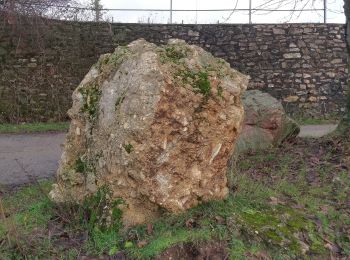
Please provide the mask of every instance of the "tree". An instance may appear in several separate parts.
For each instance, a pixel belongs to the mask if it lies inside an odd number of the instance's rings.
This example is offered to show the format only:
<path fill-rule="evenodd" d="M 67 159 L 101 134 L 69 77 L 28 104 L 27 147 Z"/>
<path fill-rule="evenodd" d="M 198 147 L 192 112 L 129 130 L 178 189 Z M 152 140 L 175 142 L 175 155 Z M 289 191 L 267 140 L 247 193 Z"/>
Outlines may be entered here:
<path fill-rule="evenodd" d="M 103 7 L 101 3 L 101 0 L 91 0 L 91 6 L 95 13 L 95 21 L 97 22 L 101 21 L 102 17 L 102 13 L 101 10 Z"/>
<path fill-rule="evenodd" d="M 42 17 L 66 19 L 74 17 L 75 13 L 80 10 L 72 8 L 71 9 L 71 5 L 77 6 L 79 4 L 74 0 L 0 0 L 0 13 L 1 11 L 11 24 L 17 15 L 21 15 L 31 17 Z"/>

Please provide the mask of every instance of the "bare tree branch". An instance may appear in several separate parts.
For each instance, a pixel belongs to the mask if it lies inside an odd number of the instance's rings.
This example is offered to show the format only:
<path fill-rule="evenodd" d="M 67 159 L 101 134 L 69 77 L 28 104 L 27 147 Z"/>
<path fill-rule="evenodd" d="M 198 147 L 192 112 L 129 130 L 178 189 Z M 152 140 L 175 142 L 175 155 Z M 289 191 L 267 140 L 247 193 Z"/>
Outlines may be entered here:
<path fill-rule="evenodd" d="M 31 17 L 44 17 L 56 19 L 69 19 L 73 20 L 83 11 L 77 8 L 72 8 L 72 6 L 77 7 L 84 7 L 76 0 L 0 0 L 0 10 L 5 16 L 9 22 L 14 21 L 15 17 L 19 15 Z"/>

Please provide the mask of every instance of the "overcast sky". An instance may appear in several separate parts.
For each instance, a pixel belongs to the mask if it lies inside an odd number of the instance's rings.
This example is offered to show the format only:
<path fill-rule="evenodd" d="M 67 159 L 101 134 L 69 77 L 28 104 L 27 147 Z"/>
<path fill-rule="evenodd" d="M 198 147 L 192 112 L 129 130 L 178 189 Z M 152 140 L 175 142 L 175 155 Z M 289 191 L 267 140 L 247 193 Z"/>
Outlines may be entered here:
<path fill-rule="evenodd" d="M 230 12 L 173 12 L 173 23 L 225 23 L 248 23 L 249 19 L 248 12 L 244 11 L 236 11 L 230 16 Z M 289 13 L 291 12 L 274 12 L 258 11 L 253 14 L 252 19 L 252 23 L 268 23 L 291 22 L 323 22 L 323 11 L 299 12 Z M 173 9 L 230 9 L 235 7 L 237 2 L 237 8 L 245 9 L 249 7 L 249 0 L 173 0 Z M 157 11 L 149 12 L 123 11 L 110 11 L 105 14 L 105 17 L 113 18 L 114 22 L 140 22 L 165 23 L 169 22 L 170 13 Z M 129 8 L 152 9 L 169 9 L 171 0 L 102 0 L 103 8 Z M 343 11 L 343 0 L 327 0 L 327 22 L 334 23 L 345 23 Z M 304 9 L 323 9 L 323 0 L 296 0 L 301 3 L 295 8 Z M 252 0 L 252 7 L 256 8 L 271 1 L 269 0 Z M 294 0 L 285 0 L 288 4 L 280 7 L 280 9 L 293 9 L 293 5 Z M 266 7 L 273 9 L 277 9 L 276 5 Z M 277 0 L 272 1 L 277 2 Z"/>

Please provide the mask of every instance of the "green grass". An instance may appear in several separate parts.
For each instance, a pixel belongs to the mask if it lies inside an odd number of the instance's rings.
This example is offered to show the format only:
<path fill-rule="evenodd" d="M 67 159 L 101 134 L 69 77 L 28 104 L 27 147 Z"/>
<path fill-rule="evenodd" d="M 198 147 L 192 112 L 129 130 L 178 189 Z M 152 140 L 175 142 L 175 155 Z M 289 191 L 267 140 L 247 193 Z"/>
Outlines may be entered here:
<path fill-rule="evenodd" d="M 251 153 L 238 159 L 237 174 L 234 179 L 234 191 L 226 200 L 209 202 L 178 215 L 166 214 L 160 219 L 148 225 L 140 225 L 126 229 L 120 226 L 119 211 L 113 228 L 101 228 L 95 220 L 103 220 L 98 212 L 105 207 L 103 196 L 92 197 L 83 208 L 83 218 L 73 210 L 75 217 L 70 217 L 70 222 L 63 227 L 67 235 L 73 237 L 76 233 L 88 231 L 88 239 L 78 245 L 67 249 L 56 245 L 59 238 L 47 236 L 49 226 L 60 220 L 55 205 L 50 202 L 45 195 L 50 190 L 50 182 L 41 183 L 42 188 L 31 186 L 12 194 L 7 195 L 3 198 L 7 220 L 0 221 L 0 241 L 6 241 L 8 234 L 16 246 L 9 247 L 6 242 L 0 243 L 0 255 L 9 256 L 24 256 L 43 258 L 48 255 L 63 259 L 71 259 L 79 253 L 86 255 L 113 255 L 122 250 L 132 259 L 151 259 L 171 247 L 188 243 L 198 245 L 207 241 L 225 241 L 231 259 L 247 259 L 249 255 L 258 255 L 264 252 L 273 259 L 328 259 L 330 255 L 329 246 L 338 247 L 345 258 L 350 256 L 350 243 L 348 235 L 350 230 L 349 212 L 346 206 L 350 191 L 350 180 L 347 171 L 337 169 L 337 165 L 329 164 L 322 161 L 332 161 L 332 150 L 321 155 L 318 154 L 319 164 L 308 161 L 314 151 L 318 152 L 319 145 L 316 144 L 317 151 L 312 150 L 312 145 L 291 148 L 275 148 L 262 152 Z M 310 174 L 313 174 L 317 184 L 310 184 Z M 61 210 L 69 213 L 72 208 L 66 205 Z M 303 151 L 295 152 L 296 148 Z"/>
<path fill-rule="evenodd" d="M 51 188 L 52 182 L 48 181 L 44 181 L 24 188 L 12 194 L 5 195 L 2 199 L 2 204 L 5 211 L 0 214 L 7 216 L 5 220 L 0 216 L 0 242 L 0 255 L 5 259 L 46 259 L 50 255 L 53 259 L 60 258 L 65 259 L 70 255 L 74 255 L 76 251 L 84 250 L 87 254 L 99 255 L 108 252 L 115 246 L 120 237 L 119 230 L 121 226 L 121 211 L 117 207 L 120 203 L 120 201 L 108 204 L 106 199 L 110 197 L 108 189 L 101 188 L 95 196 L 89 197 L 80 205 L 71 204 L 61 205 L 56 205 L 49 199 L 48 194 Z M 79 238 L 84 232 L 88 232 L 88 239 L 84 243 L 73 246 L 71 245 L 77 235 Z M 68 234 L 73 238 L 63 247 L 55 243 L 61 244 L 60 234 Z M 104 213 L 109 210 L 108 205 L 113 213 L 111 219 L 112 225 L 107 227 L 106 223 L 107 219 Z M 51 231 L 63 228 L 57 236 Z"/>
<path fill-rule="evenodd" d="M 257 153 L 238 165 L 243 176 L 248 172 L 251 177 L 245 177 L 251 180 L 256 173 L 258 168 L 259 175 L 263 176 L 256 180 L 275 192 L 274 197 L 276 197 L 281 201 L 280 203 L 286 205 L 291 208 L 295 207 L 300 208 L 309 216 L 308 218 L 313 224 L 318 226 L 317 234 L 323 239 L 318 239 L 315 231 L 309 231 L 308 237 L 311 242 L 310 249 L 319 253 L 326 254 L 325 241 L 337 248 L 341 248 L 341 252 L 348 257 L 350 256 L 350 243 L 349 234 L 350 234 L 348 198 L 350 195 L 350 182 L 349 173 L 336 167 L 337 163 L 330 164 L 329 161 L 333 161 L 338 157 L 337 153 L 343 155 L 347 153 L 345 148 L 345 151 L 335 151 L 340 148 L 327 143 L 331 141 L 325 138 L 324 140 L 327 145 L 327 150 L 324 154 L 317 152 L 320 148 L 317 142 L 312 149 L 312 143 L 304 148 L 302 152 L 298 151 L 294 154 L 288 154 L 277 149 L 272 149 L 267 153 L 266 151 Z M 343 138 L 343 146 L 349 151 L 349 143 Z M 316 153 L 317 162 L 311 161 L 311 165 L 308 159 L 316 157 L 312 153 Z M 270 159 L 272 154 L 275 158 L 275 162 L 271 164 Z M 291 159 L 287 159 L 288 155 Z"/>
<path fill-rule="evenodd" d="M 27 187 L 13 194 L 5 196 L 2 200 L 5 215 L 10 216 L 5 219 L 0 218 L 0 240 L 7 242 L 0 244 L 0 255 L 2 255 L 3 259 L 21 259 L 21 258 L 34 255 L 39 258 L 44 258 L 51 249 L 51 242 L 47 235 L 47 224 L 53 215 L 52 204 L 46 195 L 51 186 L 50 182 L 47 181 L 40 183 L 40 186 L 35 185 Z"/>
<path fill-rule="evenodd" d="M 318 248 L 321 239 L 316 232 L 314 223 L 307 219 L 304 212 L 280 205 L 272 206 L 267 203 L 271 195 L 276 195 L 273 191 L 244 177 L 240 179 L 240 183 L 244 184 L 244 188 L 224 201 L 216 201 L 201 205 L 181 215 L 166 215 L 162 219 L 152 223 L 153 231 L 149 235 L 146 225 L 140 225 L 126 231 L 110 230 L 102 230 L 94 227 L 90 231 L 89 240 L 80 246 L 86 253 L 94 255 L 100 255 L 104 253 L 114 254 L 120 250 L 125 250 L 130 257 L 138 259 L 150 259 L 171 246 L 186 243 L 196 243 L 213 240 L 230 241 L 228 250 L 236 257 L 244 259 L 247 252 L 259 250 L 266 250 L 273 256 L 283 255 L 287 257 L 301 256 L 299 241 L 295 234 L 307 230 L 307 234 L 311 234 L 313 239 L 311 245 L 315 248 L 315 253 L 319 253 Z M 54 239 L 51 240 L 44 236 L 37 238 L 34 247 L 27 245 L 26 241 L 32 241 L 35 232 L 44 233 L 51 220 L 55 217 L 54 205 L 43 195 L 43 191 L 48 192 L 50 183 L 43 183 L 43 189 L 36 186 L 26 188 L 4 199 L 4 203 L 7 214 L 11 215 L 16 227 L 16 232 L 9 232 L 16 244 L 20 244 L 21 250 L 5 247 L 0 252 L 4 255 L 11 255 L 14 251 L 18 255 L 24 255 L 32 257 L 50 255 L 66 256 L 67 253 L 73 254 L 75 250 L 64 251 L 57 248 L 53 249 Z M 6 224 L 3 220 L 0 224 L 0 239 L 5 239 Z M 142 247 L 137 246 L 138 241 L 146 241 L 146 245 Z M 83 225 L 69 230 L 76 230 L 87 227 Z M 194 226 L 188 226 L 190 222 Z M 131 237 L 130 234 L 137 234 Z"/>
<path fill-rule="evenodd" d="M 35 123 L 15 124 L 0 124 L 0 134 L 13 133 L 36 133 L 54 131 L 67 131 L 69 127 L 69 122 L 49 122 L 47 123 Z"/>

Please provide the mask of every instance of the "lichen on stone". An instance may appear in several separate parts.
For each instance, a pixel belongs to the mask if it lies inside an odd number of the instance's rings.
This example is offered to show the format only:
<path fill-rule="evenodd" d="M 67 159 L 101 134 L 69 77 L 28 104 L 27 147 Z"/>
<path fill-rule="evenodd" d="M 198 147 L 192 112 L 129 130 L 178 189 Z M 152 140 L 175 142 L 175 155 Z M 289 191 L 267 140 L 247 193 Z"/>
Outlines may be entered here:
<path fill-rule="evenodd" d="M 130 43 L 127 47 L 118 47 L 114 53 L 101 56 L 98 62 L 90 71 L 73 95 L 73 107 L 68 113 L 72 119 L 57 177 L 58 181 L 51 194 L 54 199 L 62 200 L 73 192 L 77 201 L 83 201 L 86 196 L 94 193 L 105 184 L 111 189 L 113 198 L 121 198 L 126 202 L 122 209 L 124 223 L 128 225 L 147 222 L 160 216 L 164 210 L 175 213 L 179 213 L 206 201 L 224 199 L 228 196 L 227 177 L 227 162 L 234 148 L 243 119 L 243 108 L 240 97 L 247 85 L 247 77 L 231 69 L 228 64 L 220 61 L 199 47 L 177 40 L 171 40 L 169 44 L 160 46 L 141 40 Z M 74 184 L 69 179 L 78 179 Z M 236 75 L 234 80 L 228 75 Z"/>
<path fill-rule="evenodd" d="M 118 69 L 119 65 L 123 62 L 124 57 L 130 54 L 131 54 L 129 48 L 126 46 L 120 46 L 116 48 L 115 52 L 107 54 L 101 55 L 101 56 L 98 62 L 94 65 L 98 70 L 101 73 L 105 73 L 105 74 L 109 73 L 110 68 L 111 69 Z"/>

